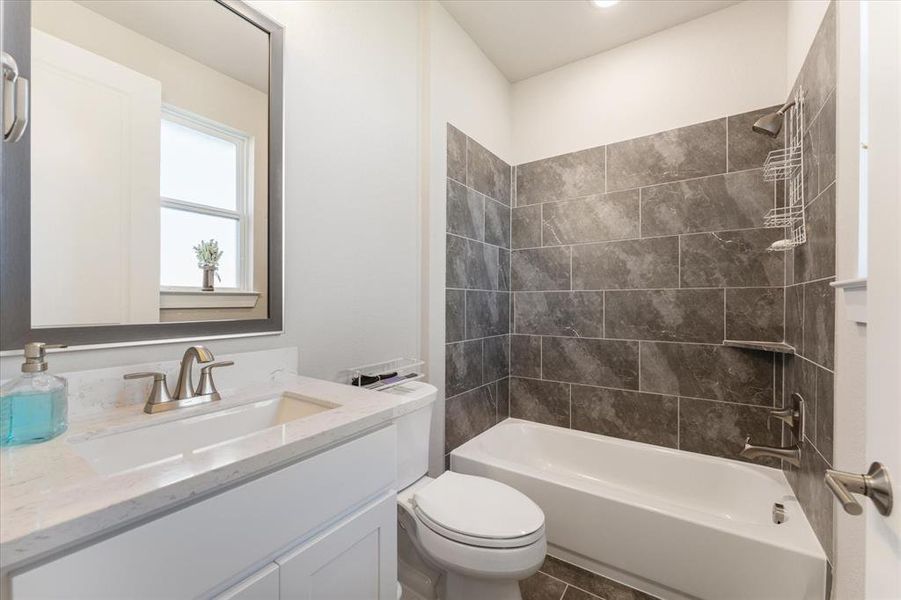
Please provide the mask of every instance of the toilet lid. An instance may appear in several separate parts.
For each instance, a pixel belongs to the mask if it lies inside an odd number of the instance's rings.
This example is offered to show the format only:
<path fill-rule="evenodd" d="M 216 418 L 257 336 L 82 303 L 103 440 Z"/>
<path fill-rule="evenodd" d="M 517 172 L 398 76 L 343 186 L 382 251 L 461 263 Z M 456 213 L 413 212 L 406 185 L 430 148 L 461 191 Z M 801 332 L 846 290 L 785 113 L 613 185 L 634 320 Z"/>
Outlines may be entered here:
<path fill-rule="evenodd" d="M 490 479 L 447 471 L 414 494 L 413 506 L 430 528 L 435 529 L 432 525 L 469 538 L 478 538 L 484 540 L 514 540 L 525 537 L 530 537 L 544 527 L 544 515 L 540 507 L 525 495 L 509 486 Z"/>

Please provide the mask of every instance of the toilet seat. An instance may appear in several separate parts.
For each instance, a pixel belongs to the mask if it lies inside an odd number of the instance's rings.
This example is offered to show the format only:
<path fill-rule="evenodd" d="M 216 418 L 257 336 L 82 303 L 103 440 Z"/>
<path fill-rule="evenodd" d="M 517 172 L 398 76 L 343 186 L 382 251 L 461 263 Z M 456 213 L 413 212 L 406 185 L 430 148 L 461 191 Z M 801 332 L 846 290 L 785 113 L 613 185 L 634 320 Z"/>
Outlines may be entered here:
<path fill-rule="evenodd" d="M 485 548 L 519 548 L 533 544 L 544 538 L 544 515 L 540 508 L 528 497 L 511 487 L 493 480 L 448 471 L 415 492 L 412 499 L 412 505 L 418 519 L 433 532 L 447 539 L 470 546 Z"/>

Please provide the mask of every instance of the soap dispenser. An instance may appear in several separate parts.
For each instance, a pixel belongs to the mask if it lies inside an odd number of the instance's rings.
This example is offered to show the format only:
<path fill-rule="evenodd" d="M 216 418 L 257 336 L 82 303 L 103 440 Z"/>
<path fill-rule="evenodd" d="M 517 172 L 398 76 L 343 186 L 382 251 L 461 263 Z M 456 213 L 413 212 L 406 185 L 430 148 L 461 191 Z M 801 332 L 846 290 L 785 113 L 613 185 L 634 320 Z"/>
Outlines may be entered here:
<path fill-rule="evenodd" d="M 48 373 L 45 352 L 46 348 L 61 348 L 66 346 L 50 345 L 38 342 L 25 344 L 25 361 L 21 366 L 22 375 L 9 381 L 0 388 L 0 446 L 7 446 L 47 441 L 63 433 L 67 427 L 67 383 L 65 379 Z"/>

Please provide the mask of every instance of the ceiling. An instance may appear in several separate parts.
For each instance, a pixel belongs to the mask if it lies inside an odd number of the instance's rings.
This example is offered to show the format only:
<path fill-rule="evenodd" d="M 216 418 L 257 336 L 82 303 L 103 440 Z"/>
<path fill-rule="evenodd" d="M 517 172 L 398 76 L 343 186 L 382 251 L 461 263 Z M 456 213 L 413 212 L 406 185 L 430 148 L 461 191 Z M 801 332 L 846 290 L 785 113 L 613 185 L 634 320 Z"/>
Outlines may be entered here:
<path fill-rule="evenodd" d="M 586 0 L 440 0 L 444 6 L 509 81 L 515 82 L 615 47 L 738 3 L 738 0 L 625 0 L 610 8 L 598 8 Z"/>
<path fill-rule="evenodd" d="M 151 3 L 144 0 L 76 0 L 79 4 L 117 23 L 195 60 L 215 70 L 268 94 L 269 42 L 268 34 L 212 0 L 186 2 L 182 0 L 157 0 Z"/>

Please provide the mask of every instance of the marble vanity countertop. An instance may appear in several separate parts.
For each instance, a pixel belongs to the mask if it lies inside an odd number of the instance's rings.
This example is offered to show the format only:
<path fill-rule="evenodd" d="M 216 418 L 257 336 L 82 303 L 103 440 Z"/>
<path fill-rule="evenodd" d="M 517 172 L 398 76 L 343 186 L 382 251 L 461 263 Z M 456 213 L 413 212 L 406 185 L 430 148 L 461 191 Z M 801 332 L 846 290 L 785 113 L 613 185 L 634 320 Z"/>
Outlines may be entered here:
<path fill-rule="evenodd" d="M 428 403 L 426 399 L 418 400 L 396 394 L 382 393 L 295 375 L 284 375 L 271 382 L 222 392 L 222 401 L 151 415 L 144 414 L 142 406 L 127 406 L 109 410 L 98 416 L 70 423 L 68 432 L 44 444 L 0 449 L 0 569 L 5 573 L 112 532 L 120 530 L 289 463 L 348 438 L 383 425 Z M 222 443 L 201 453 L 186 454 L 179 458 L 105 476 L 100 474 L 74 449 L 79 441 L 142 428 L 148 425 L 196 416 L 275 397 L 285 391 L 339 405 L 333 409 Z"/>

